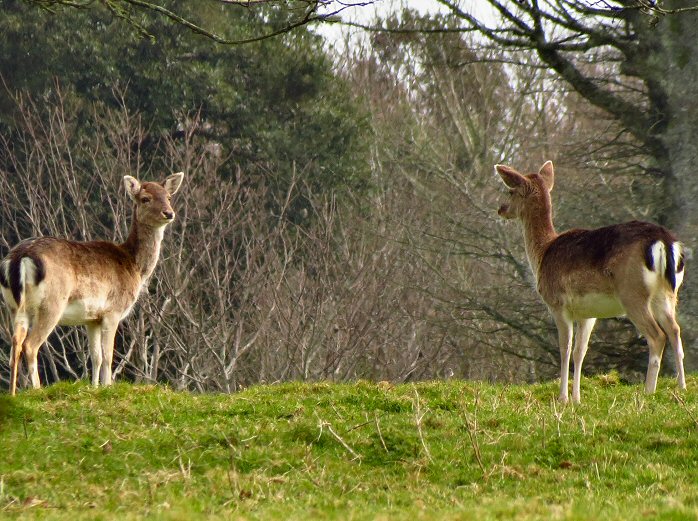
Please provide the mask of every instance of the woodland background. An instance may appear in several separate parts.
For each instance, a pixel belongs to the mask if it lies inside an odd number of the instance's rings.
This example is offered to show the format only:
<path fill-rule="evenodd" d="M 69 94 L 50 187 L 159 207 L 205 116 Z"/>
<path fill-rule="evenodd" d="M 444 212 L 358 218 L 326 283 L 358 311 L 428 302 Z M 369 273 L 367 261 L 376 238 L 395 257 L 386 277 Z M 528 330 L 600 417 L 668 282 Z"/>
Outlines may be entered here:
<path fill-rule="evenodd" d="M 293 380 L 388 380 L 397 382 L 449 378 L 533 382 L 558 377 L 559 357 L 553 322 L 536 294 L 517 224 L 500 220 L 496 212 L 504 189 L 492 173 L 495 162 L 534 172 L 547 158 L 555 161 L 557 178 L 553 194 L 556 228 L 593 227 L 631 219 L 653 220 L 673 227 L 689 248 L 695 248 L 697 224 L 695 176 L 698 72 L 695 2 L 608 2 L 488 0 L 487 18 L 457 1 L 441 0 L 441 13 L 423 14 L 403 4 L 356 37 L 330 44 L 317 32 L 315 24 L 334 21 L 319 15 L 337 2 L 262 2 L 249 7 L 221 0 L 159 2 L 171 11 L 235 42 L 280 33 L 245 45 L 223 45 L 153 11 L 123 1 L 89 2 L 80 10 L 59 2 L 2 0 L 0 24 L 0 256 L 21 239 L 37 235 L 122 241 L 127 236 L 131 212 L 120 183 L 124 174 L 157 180 L 174 171 L 186 171 L 186 182 L 174 202 L 177 220 L 166 232 L 160 264 L 134 311 L 120 326 L 115 357 L 115 378 L 143 382 L 164 382 L 178 389 L 231 392 L 254 384 Z M 625 319 L 599 321 L 585 365 L 586 373 L 617 371 L 631 382 L 642 378 L 648 361 L 645 343 Z M 67 327 L 54 333 L 39 355 L 42 382 L 85 377 L 89 369 L 85 333 Z M 689 371 L 696 369 L 696 284 L 690 259 L 679 308 Z M 4 308 L 0 330 L 0 386 L 7 386 L 10 328 Z M 673 372 L 670 352 L 662 370 Z"/>

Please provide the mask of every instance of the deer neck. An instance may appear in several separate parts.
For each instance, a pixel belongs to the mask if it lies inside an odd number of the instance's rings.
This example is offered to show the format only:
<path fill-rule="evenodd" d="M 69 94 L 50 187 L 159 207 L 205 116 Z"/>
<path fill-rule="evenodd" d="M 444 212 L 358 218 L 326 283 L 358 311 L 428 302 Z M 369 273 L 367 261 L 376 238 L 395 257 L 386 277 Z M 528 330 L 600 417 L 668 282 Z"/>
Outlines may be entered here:
<path fill-rule="evenodd" d="M 523 231 L 525 248 L 531 269 L 537 280 L 540 268 L 544 254 L 548 247 L 558 235 L 555 230 L 552 219 L 552 213 L 550 208 L 544 208 L 524 215 L 521 220 Z"/>
<path fill-rule="evenodd" d="M 132 255 L 135 263 L 139 269 L 141 278 L 144 281 L 149 278 L 158 262 L 165 226 L 153 226 L 141 223 L 134 217 L 129 234 L 126 240 L 122 245 L 125 250 Z"/>

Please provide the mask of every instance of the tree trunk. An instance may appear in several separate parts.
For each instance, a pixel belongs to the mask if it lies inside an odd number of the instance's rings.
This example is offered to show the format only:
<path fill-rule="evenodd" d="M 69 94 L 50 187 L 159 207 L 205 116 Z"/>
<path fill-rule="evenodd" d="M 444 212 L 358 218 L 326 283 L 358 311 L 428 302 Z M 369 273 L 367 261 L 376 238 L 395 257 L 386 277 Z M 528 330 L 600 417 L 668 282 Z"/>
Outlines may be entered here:
<path fill-rule="evenodd" d="M 690 247 L 695 248 L 698 219 L 698 180 L 696 174 L 698 163 L 698 71 L 698 40 L 695 36 L 695 29 L 698 23 L 698 11 L 688 11 L 680 14 L 666 16 L 660 20 L 655 29 L 659 34 L 662 46 L 650 66 L 655 65 L 660 72 L 664 89 L 668 97 L 669 118 L 667 128 L 663 135 L 663 140 L 668 151 L 673 175 L 666 180 L 665 187 L 669 201 L 675 202 L 676 208 L 671 210 L 672 218 L 668 224 L 680 234 L 683 241 Z M 667 8 L 681 7 L 687 2 L 681 1 L 669 2 Z"/>
<path fill-rule="evenodd" d="M 655 31 L 659 45 L 646 57 L 646 66 L 654 70 L 666 96 L 666 127 L 660 136 L 668 154 L 670 173 L 663 178 L 665 206 L 659 209 L 658 215 L 664 215 L 666 225 L 676 232 L 689 251 L 695 251 L 698 244 L 698 142 L 698 40 L 695 36 L 695 30 L 698 25 L 698 11 L 686 11 L 664 16 L 654 25 L 647 24 L 641 31 Z M 689 370 L 698 367 L 698 361 L 691 348 L 697 338 L 698 318 L 694 310 L 698 309 L 698 280 L 695 274 L 697 270 L 689 260 L 686 279 L 681 291 L 681 303 L 678 309 L 683 332 Z M 687 1 L 666 1 L 664 9 L 676 9 L 689 6 Z"/>

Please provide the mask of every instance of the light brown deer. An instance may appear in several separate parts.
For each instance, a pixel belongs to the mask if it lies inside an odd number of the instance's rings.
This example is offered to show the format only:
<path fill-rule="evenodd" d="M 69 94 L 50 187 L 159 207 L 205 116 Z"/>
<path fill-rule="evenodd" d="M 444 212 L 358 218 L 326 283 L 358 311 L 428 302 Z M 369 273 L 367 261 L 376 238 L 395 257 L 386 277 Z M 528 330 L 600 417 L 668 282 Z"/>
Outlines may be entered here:
<path fill-rule="evenodd" d="M 130 234 L 122 245 L 104 241 L 80 242 L 51 237 L 43 237 L 27 240 L 14 247 L 0 265 L 0 289 L 11 314 L 13 325 L 12 345 L 10 359 L 10 392 L 13 396 L 16 391 L 18 367 L 22 353 L 25 353 L 31 382 L 35 389 L 40 386 L 37 362 L 39 348 L 57 325 L 86 326 L 92 367 L 92 385 L 110 385 L 112 380 L 112 362 L 115 336 L 119 322 L 127 316 L 154 269 L 158 260 L 165 227 L 175 219 L 169 198 L 180 188 L 184 174 L 180 172 L 169 176 L 163 183 L 141 182 L 128 175 L 123 179 L 126 192 L 135 205 Z"/>
<path fill-rule="evenodd" d="M 496 165 L 495 170 L 510 189 L 508 201 L 499 208 L 498 214 L 506 219 L 518 218 L 522 225 L 526 254 L 537 283 L 538 291 L 554 318 L 558 331 L 561 360 L 560 400 L 567 403 L 569 365 L 573 339 L 573 325 L 576 321 L 572 402 L 580 402 L 581 368 L 596 319 L 627 315 L 649 344 L 649 362 L 644 391 L 654 393 L 662 356 L 667 336 L 674 350 L 679 388 L 686 388 L 683 364 L 684 356 L 679 326 L 675 316 L 678 290 L 683 280 L 684 270 L 683 248 L 670 231 L 663 227 L 650 223 L 635 221 L 590 230 L 573 229 L 558 235 L 553 226 L 551 192 L 554 182 L 553 164 L 548 160 L 537 174 L 522 175 L 508 166 Z"/>

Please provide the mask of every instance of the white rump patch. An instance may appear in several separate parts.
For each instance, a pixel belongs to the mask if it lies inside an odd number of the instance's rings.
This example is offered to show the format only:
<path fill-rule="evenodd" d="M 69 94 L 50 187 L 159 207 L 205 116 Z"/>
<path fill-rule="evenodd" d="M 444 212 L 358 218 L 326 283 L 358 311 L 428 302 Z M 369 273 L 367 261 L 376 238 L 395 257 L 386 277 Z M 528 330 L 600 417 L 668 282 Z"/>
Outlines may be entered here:
<path fill-rule="evenodd" d="M 666 267 L 666 249 L 664 243 L 661 241 L 656 241 L 650 248 L 653 263 L 654 271 L 659 274 L 665 273 Z"/>
<path fill-rule="evenodd" d="M 684 270 L 678 271 L 678 267 L 679 261 L 683 252 L 682 244 L 676 242 L 672 244 L 675 267 L 676 287 L 677 292 L 683 281 L 684 275 Z"/>
<path fill-rule="evenodd" d="M 643 270 L 643 279 L 648 288 L 652 291 L 665 279 L 667 256 L 666 248 L 663 242 L 657 240 L 650 248 L 650 253 L 652 260 L 654 269 L 650 270 L 645 266 Z M 672 250 L 676 283 L 676 291 L 681 286 L 684 276 L 684 270 L 677 271 L 679 263 L 683 250 L 682 245 L 678 242 L 674 242 L 671 246 Z"/>
<path fill-rule="evenodd" d="M 645 266 L 643 266 L 643 279 L 647 287 L 651 290 L 655 289 L 666 271 L 666 249 L 664 243 L 661 241 L 656 241 L 650 248 L 650 257 L 651 255 L 653 269 L 651 270 Z"/>

